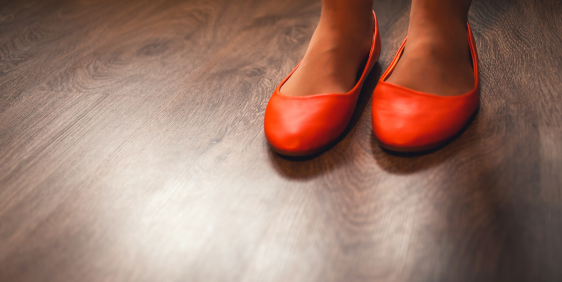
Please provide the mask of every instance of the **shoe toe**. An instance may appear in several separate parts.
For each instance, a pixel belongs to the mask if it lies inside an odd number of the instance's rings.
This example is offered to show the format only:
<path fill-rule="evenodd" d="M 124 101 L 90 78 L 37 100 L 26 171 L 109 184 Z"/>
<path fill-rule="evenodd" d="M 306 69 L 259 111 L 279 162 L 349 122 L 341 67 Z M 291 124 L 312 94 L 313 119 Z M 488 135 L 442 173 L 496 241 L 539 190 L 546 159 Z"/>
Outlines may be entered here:
<path fill-rule="evenodd" d="M 442 144 L 461 130 L 476 109 L 479 98 L 475 95 L 466 95 L 450 97 L 446 97 L 416 92 L 384 83 L 377 87 L 373 96 L 373 106 L 372 121 L 375 134 L 384 147 L 401 151 L 417 151 L 431 149 Z"/>
<path fill-rule="evenodd" d="M 275 150 L 283 154 L 296 156 L 312 154 L 323 149 L 333 141 L 343 132 L 349 121 L 354 107 L 348 105 L 353 102 L 350 95 L 329 94 L 300 97 L 292 97 L 281 95 L 276 93 L 271 98 L 266 109 L 264 120 L 264 128 L 266 137 L 269 143 L 273 146 Z"/>

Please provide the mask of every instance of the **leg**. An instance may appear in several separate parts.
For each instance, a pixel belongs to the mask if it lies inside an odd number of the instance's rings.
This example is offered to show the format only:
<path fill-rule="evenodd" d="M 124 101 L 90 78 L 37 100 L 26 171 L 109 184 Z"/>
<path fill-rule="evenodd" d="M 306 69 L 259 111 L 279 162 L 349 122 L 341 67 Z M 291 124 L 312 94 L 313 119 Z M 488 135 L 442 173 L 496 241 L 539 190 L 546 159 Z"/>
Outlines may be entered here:
<path fill-rule="evenodd" d="M 413 90 L 445 96 L 459 95 L 469 92 L 474 86 L 474 77 L 467 37 L 467 18 L 471 0 L 412 0 L 408 38 L 404 52 L 394 71 L 387 81 Z"/>
<path fill-rule="evenodd" d="M 281 93 L 290 96 L 302 96 L 323 93 L 345 93 L 351 90 L 355 84 L 355 79 L 361 63 L 370 51 L 374 25 L 372 10 L 373 0 L 322 0 L 322 9 L 320 21 L 313 35 L 309 46 L 300 66 L 289 80 L 282 86 Z"/>

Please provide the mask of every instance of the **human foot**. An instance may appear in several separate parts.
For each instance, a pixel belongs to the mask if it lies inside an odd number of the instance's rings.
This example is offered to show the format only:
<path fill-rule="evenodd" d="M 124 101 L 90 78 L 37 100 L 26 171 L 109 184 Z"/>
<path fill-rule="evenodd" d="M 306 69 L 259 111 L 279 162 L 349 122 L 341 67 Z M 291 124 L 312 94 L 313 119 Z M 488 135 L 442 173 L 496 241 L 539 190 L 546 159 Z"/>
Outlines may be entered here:
<path fill-rule="evenodd" d="M 325 0 L 320 21 L 313 35 L 306 53 L 300 65 L 290 78 L 281 88 L 281 93 L 288 96 L 303 96 L 324 93 L 346 93 L 354 87 L 356 81 L 356 77 L 362 62 L 369 53 L 373 39 L 374 21 L 371 6 L 373 2 L 367 1 L 361 5 L 352 3 L 361 3 L 361 1 L 350 2 L 347 6 L 328 5 Z"/>
<path fill-rule="evenodd" d="M 418 91 L 444 96 L 453 96 L 467 93 L 473 89 L 475 83 L 467 35 L 467 15 L 471 0 L 413 0 L 412 4 L 408 37 L 405 49 L 392 74 L 386 81 L 390 83 Z"/>

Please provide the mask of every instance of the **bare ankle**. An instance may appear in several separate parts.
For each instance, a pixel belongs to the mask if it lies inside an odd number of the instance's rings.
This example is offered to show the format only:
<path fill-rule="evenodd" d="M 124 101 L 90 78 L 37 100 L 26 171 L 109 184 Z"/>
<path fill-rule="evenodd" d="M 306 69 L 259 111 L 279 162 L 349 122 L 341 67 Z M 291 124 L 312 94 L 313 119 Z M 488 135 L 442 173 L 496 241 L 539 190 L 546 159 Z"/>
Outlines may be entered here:
<path fill-rule="evenodd" d="M 281 92 L 289 96 L 302 96 L 320 93 L 346 93 L 355 85 L 356 77 L 362 61 L 369 53 L 372 43 L 374 24 L 374 20 L 371 6 L 360 9 L 351 4 L 359 1 L 339 0 L 335 1 L 325 0 L 320 21 L 313 35 L 306 53 L 300 65 L 288 81 L 282 87 Z M 349 1 L 348 5 L 338 11 L 336 6 L 325 7 L 325 4 L 344 4 Z"/>
<path fill-rule="evenodd" d="M 462 22 L 466 22 L 467 20 L 468 13 L 472 0 L 453 0 L 455 1 L 447 0 L 412 0 L 411 12 L 411 16 L 417 17 L 418 16 L 426 16 L 432 19 L 442 20 L 458 20 Z"/>

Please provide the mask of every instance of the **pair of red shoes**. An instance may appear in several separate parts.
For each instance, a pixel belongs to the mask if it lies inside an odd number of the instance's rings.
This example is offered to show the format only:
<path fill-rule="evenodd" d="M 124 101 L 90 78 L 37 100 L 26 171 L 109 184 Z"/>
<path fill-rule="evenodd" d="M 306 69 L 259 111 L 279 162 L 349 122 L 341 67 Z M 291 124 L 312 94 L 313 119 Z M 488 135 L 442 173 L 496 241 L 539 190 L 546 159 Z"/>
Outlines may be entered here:
<path fill-rule="evenodd" d="M 463 128 L 476 110 L 479 102 L 478 87 L 478 62 L 474 39 L 469 25 L 468 28 L 468 41 L 472 57 L 475 80 L 474 90 L 462 95 L 446 97 L 411 90 L 385 81 L 392 73 L 405 47 L 405 39 L 389 67 L 381 77 L 373 93 L 372 112 L 372 122 L 374 133 L 382 147 L 392 151 L 405 152 L 415 152 L 433 149 L 445 143 Z M 332 144 L 344 131 L 350 120 L 356 105 L 361 88 L 368 74 L 378 59 L 381 49 L 378 25 L 375 15 L 375 24 L 372 45 L 365 68 L 359 80 L 353 89 L 347 93 L 332 93 L 295 97 L 281 94 L 280 89 L 296 70 L 298 66 L 278 86 L 270 99 L 265 112 L 264 127 L 266 137 L 275 152 L 289 156 L 305 156 L 320 152 Z"/>

